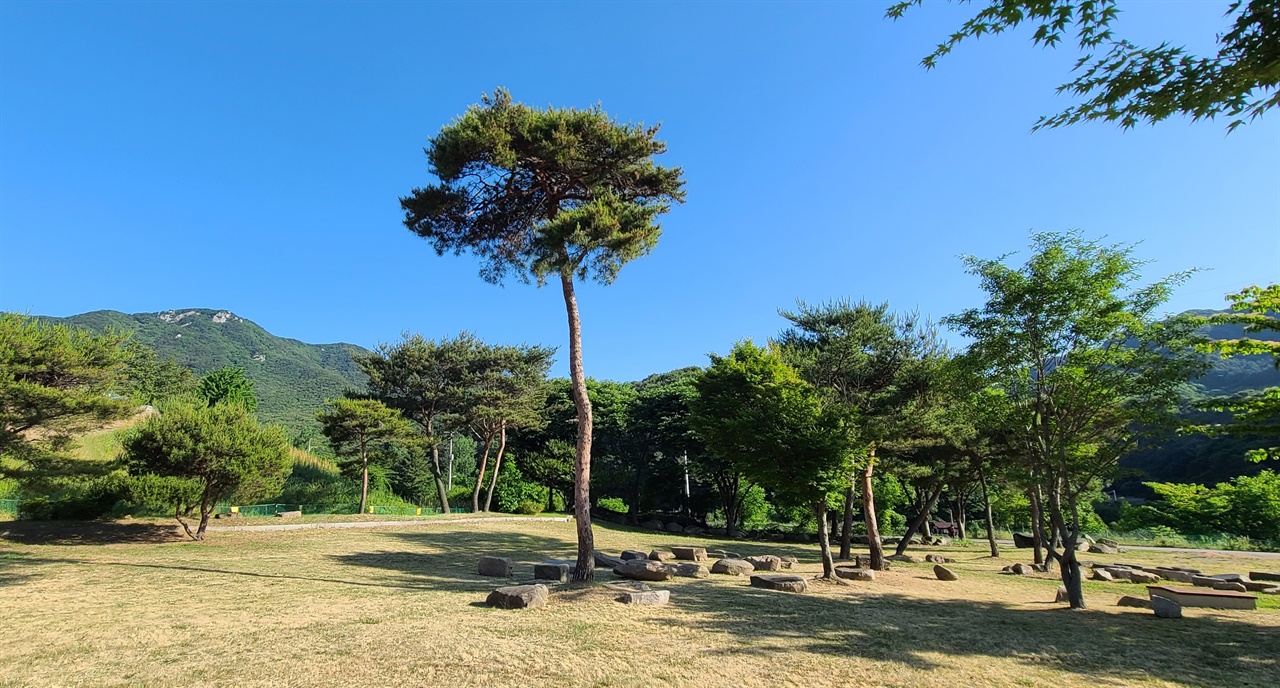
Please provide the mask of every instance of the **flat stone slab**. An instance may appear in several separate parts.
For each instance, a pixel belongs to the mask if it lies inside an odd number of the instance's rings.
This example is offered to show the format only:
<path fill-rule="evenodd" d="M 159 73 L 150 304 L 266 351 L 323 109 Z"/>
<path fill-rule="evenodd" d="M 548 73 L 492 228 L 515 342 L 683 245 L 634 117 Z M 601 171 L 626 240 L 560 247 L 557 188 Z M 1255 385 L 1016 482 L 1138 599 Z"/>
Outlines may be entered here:
<path fill-rule="evenodd" d="M 1171 581 L 1190 584 L 1193 582 L 1193 574 L 1185 571 L 1170 569 L 1160 569 L 1157 574 Z"/>
<path fill-rule="evenodd" d="M 665 565 L 672 575 L 679 577 L 696 578 L 706 578 L 711 574 L 704 565 L 694 562 L 689 563 L 669 563 Z"/>
<path fill-rule="evenodd" d="M 649 553 L 648 557 L 650 560 L 661 561 L 669 561 L 674 559 L 675 555 L 671 551 L 654 550 Z"/>
<path fill-rule="evenodd" d="M 671 551 L 676 560 L 691 561 L 708 561 L 706 549 L 702 547 L 672 547 Z"/>
<path fill-rule="evenodd" d="M 593 554 L 595 566 L 598 568 L 615 568 L 626 561 L 622 558 L 611 555 L 598 551 L 594 551 Z"/>
<path fill-rule="evenodd" d="M 567 564 L 561 563 L 545 562 L 533 565 L 533 573 L 535 579 L 559 582 L 567 582 L 572 567 Z"/>
<path fill-rule="evenodd" d="M 656 606 L 669 604 L 670 596 L 670 590 L 649 590 L 645 591 L 624 592 L 614 599 L 625 604 L 633 605 Z"/>
<path fill-rule="evenodd" d="M 751 576 L 749 584 L 753 587 L 786 592 L 801 593 L 807 591 L 807 581 L 801 576 L 782 574 L 761 574 Z"/>
<path fill-rule="evenodd" d="M 1157 617 L 1164 618 L 1182 618 L 1182 605 L 1175 601 L 1162 596 L 1151 595 L 1151 607 Z"/>
<path fill-rule="evenodd" d="M 743 575 L 752 573 L 755 569 L 751 563 L 741 559 L 719 559 L 711 566 L 711 573 L 729 575 Z"/>
<path fill-rule="evenodd" d="M 1148 586 L 1148 593 L 1153 599 L 1158 596 L 1171 600 L 1184 607 L 1201 607 L 1223 609 L 1240 609 L 1251 610 L 1256 609 L 1257 598 L 1251 594 L 1231 591 L 1212 590 L 1193 588 L 1177 588 L 1165 586 Z"/>
<path fill-rule="evenodd" d="M 1162 576 L 1144 571 L 1131 570 L 1129 574 L 1129 580 L 1132 582 L 1142 584 L 1153 584 L 1162 580 Z"/>
<path fill-rule="evenodd" d="M 619 564 L 613 569 L 614 573 L 627 579 L 647 581 L 663 581 L 668 580 L 674 575 L 667 564 L 650 560 L 633 560 Z"/>
<path fill-rule="evenodd" d="M 511 577 L 513 572 L 513 563 L 511 558 L 491 556 L 482 556 L 478 563 L 478 574 L 483 576 L 498 577 Z"/>
<path fill-rule="evenodd" d="M 302 516 L 302 513 L 299 509 L 294 511 L 290 511 L 280 512 L 276 514 L 277 517 L 282 518 L 298 518 Z"/>
<path fill-rule="evenodd" d="M 647 553 L 634 550 L 624 550 L 621 554 L 621 559 L 628 561 L 636 559 L 647 559 L 648 555 Z"/>
<path fill-rule="evenodd" d="M 489 606 L 508 609 L 534 608 L 544 606 L 547 602 L 549 595 L 548 589 L 545 585 L 535 584 L 533 585 L 521 585 L 498 588 L 489 595 L 486 601 Z"/>
<path fill-rule="evenodd" d="M 1280 573 L 1270 572 L 1251 571 L 1249 574 L 1250 579 L 1254 581 L 1265 581 L 1280 582 Z"/>
<path fill-rule="evenodd" d="M 875 581 L 875 571 L 868 568 L 863 568 L 843 566 L 838 566 L 833 570 L 838 578 L 857 581 Z"/>
<path fill-rule="evenodd" d="M 778 557 L 781 559 L 783 569 L 790 569 L 794 566 L 798 564 L 798 559 L 794 556 L 788 556 L 782 556 Z"/>
<path fill-rule="evenodd" d="M 1094 569 L 1092 573 L 1092 578 L 1093 580 L 1110 582 L 1114 580 L 1113 575 L 1104 569 Z"/>
<path fill-rule="evenodd" d="M 886 557 L 887 560 L 896 562 L 907 563 L 922 563 L 922 559 L 913 555 L 906 554 L 898 555 L 897 554 Z"/>
<path fill-rule="evenodd" d="M 1133 596 L 1125 595 L 1120 598 L 1117 603 L 1117 606 L 1126 607 L 1142 608 L 1151 609 L 1151 602 L 1149 599 L 1145 599 Z"/>
<path fill-rule="evenodd" d="M 1254 592 L 1261 592 L 1270 590 L 1280 585 L 1279 583 L 1268 581 L 1250 581 L 1241 583 L 1247 591 Z"/>
<path fill-rule="evenodd" d="M 755 570 L 762 571 L 778 571 L 782 569 L 782 561 L 781 557 L 773 555 L 756 555 L 746 557 L 745 560 L 753 566 Z"/>

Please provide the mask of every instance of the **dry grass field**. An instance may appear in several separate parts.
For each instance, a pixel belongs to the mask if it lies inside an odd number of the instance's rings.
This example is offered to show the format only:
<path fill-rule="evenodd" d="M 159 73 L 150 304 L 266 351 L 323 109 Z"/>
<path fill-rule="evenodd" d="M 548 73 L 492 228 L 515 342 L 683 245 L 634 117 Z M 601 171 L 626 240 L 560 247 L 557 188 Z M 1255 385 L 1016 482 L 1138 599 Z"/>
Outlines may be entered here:
<path fill-rule="evenodd" d="M 957 559 L 958 582 L 935 581 L 929 565 L 897 565 L 874 582 L 842 586 L 817 583 L 804 595 L 755 590 L 742 578 L 683 579 L 656 585 L 673 591 L 667 607 L 631 607 L 616 603 L 602 585 L 557 591 L 543 609 L 512 611 L 484 608 L 483 599 L 500 581 L 476 576 L 476 559 L 484 553 L 514 557 L 518 573 L 545 557 L 571 557 L 574 526 L 563 521 L 460 523 L 437 522 L 357 529 L 211 533 L 206 544 L 185 543 L 163 520 L 63 529 L 8 523 L 0 527 L 0 610 L 0 685 L 9 686 L 623 686 L 1273 686 L 1280 685 L 1280 602 L 1273 596 L 1256 612 L 1187 609 L 1183 620 L 1157 619 L 1150 611 L 1114 607 L 1120 594 L 1142 594 L 1143 587 L 1127 583 L 1088 583 L 1089 611 L 1072 612 L 1052 602 L 1057 583 L 1051 576 L 997 576 L 1000 566 L 1027 558 L 1025 550 L 992 560 L 980 546 L 929 549 Z M 1128 562 L 1194 565 L 1211 573 L 1280 568 L 1280 561 L 1241 554 L 1208 555 L 1134 552 L 1110 558 Z M 681 544 L 685 538 L 603 524 L 597 528 L 598 546 L 609 551 Z M 795 554 L 809 575 L 819 572 L 816 546 L 698 540 L 698 544 L 739 552 Z M 614 580 L 614 574 L 598 569 L 598 581 Z"/>

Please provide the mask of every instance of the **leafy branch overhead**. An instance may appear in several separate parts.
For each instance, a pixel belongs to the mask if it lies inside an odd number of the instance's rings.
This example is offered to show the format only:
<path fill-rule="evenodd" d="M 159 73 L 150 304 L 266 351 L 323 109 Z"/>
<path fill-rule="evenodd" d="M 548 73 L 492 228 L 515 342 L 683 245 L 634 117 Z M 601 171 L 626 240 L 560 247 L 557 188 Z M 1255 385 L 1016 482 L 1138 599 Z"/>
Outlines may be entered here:
<path fill-rule="evenodd" d="M 964 40 L 996 35 L 1027 25 L 1034 25 L 1033 44 L 1051 47 L 1059 46 L 1070 31 L 1083 54 L 1074 66 L 1075 79 L 1058 87 L 1057 92 L 1084 99 L 1055 115 L 1041 117 L 1033 129 L 1052 128 L 1093 120 L 1117 122 L 1126 129 L 1142 122 L 1155 123 L 1179 114 L 1198 120 L 1230 117 L 1229 131 L 1260 116 L 1280 102 L 1280 0 L 1235 0 L 1226 5 L 1227 29 L 1216 36 L 1218 50 L 1215 56 L 1198 56 L 1168 42 L 1149 48 L 1116 37 L 1112 27 L 1119 15 L 1117 0 L 992 0 L 920 61 L 929 70 Z M 885 16 L 897 20 L 922 0 L 904 0 L 889 7 Z"/>

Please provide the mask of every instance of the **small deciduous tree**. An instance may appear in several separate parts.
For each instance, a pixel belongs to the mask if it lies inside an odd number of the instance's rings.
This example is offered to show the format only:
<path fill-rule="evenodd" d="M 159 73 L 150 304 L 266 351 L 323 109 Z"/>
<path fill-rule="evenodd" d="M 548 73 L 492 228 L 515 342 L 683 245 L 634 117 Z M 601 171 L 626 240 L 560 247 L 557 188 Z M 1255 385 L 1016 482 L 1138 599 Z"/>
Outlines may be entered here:
<path fill-rule="evenodd" d="M 535 426 L 542 422 L 541 407 L 544 400 L 542 391 L 555 349 L 538 346 L 494 346 L 480 345 L 473 358 L 461 412 L 481 442 L 479 462 L 472 499 L 472 511 L 481 511 L 480 496 L 486 474 L 490 479 L 482 510 L 490 511 L 501 468 L 510 430 Z M 492 470 L 488 470 L 489 451 L 496 439 L 497 445 Z"/>
<path fill-rule="evenodd" d="M 988 375 L 1006 389 L 1014 408 L 1014 440 L 1027 461 L 1029 475 L 1044 494 L 1054 539 L 1061 539 L 1061 551 L 1049 550 L 1060 569 L 1072 608 L 1085 607 L 1077 546 L 1081 531 L 1081 501 L 1141 438 L 1152 438 L 1161 427 L 1168 428 L 1181 397 L 1182 384 L 1207 370 L 1203 357 L 1193 351 L 1195 323 L 1187 318 L 1158 319 L 1157 310 L 1167 301 L 1172 289 L 1190 274 L 1182 272 L 1144 287 L 1135 287 L 1142 263 L 1134 258 L 1132 246 L 1102 244 L 1081 238 L 1078 233 L 1033 235 L 1033 253 L 1023 266 L 1007 266 L 1002 259 L 965 258 L 970 272 L 978 276 L 988 299 L 981 308 L 968 309 L 943 321 L 974 341 L 968 357 L 984 364 Z"/>
<path fill-rule="evenodd" d="M 816 519 L 825 578 L 834 576 L 834 560 L 830 549 L 827 513 L 829 496 L 843 489 L 853 468 L 853 423 L 844 406 L 832 402 L 784 362 L 779 352 L 762 349 L 749 342 L 739 343 L 727 357 L 711 356 L 711 364 L 696 384 L 698 391 L 692 418 L 693 426 L 712 452 L 737 466 L 745 475 L 771 492 L 775 500 L 787 506 L 799 506 L 811 509 Z"/>
<path fill-rule="evenodd" d="M 124 442 L 125 458 L 131 474 L 158 476 L 176 481 L 175 489 L 169 492 L 175 517 L 191 539 L 203 541 L 209 518 L 218 502 L 233 495 L 251 499 L 278 493 L 290 469 L 289 447 L 286 431 L 276 426 L 260 426 L 243 406 L 238 404 L 218 404 L 207 408 L 173 402 L 133 431 Z M 194 531 L 189 521 L 198 511 L 199 521 Z"/>
<path fill-rule="evenodd" d="M 569 324 L 569 368 L 578 420 L 574 500 L 578 534 L 576 580 L 590 580 L 593 573 L 593 538 L 590 520 L 590 487 L 592 416 L 582 359 L 581 328 L 574 281 L 590 279 L 611 284 L 624 264 L 651 251 L 661 232 L 656 218 L 684 199 L 682 170 L 655 165 L 654 158 L 665 152 L 665 144 L 657 139 L 658 128 L 616 122 L 598 106 L 586 110 L 533 108 L 513 101 L 508 91 L 499 89 L 437 133 L 425 151 L 437 183 L 416 189 L 401 200 L 407 228 L 431 242 L 439 254 L 470 252 L 482 259 L 481 277 L 496 284 L 512 272 L 524 281 L 560 280 Z"/>
<path fill-rule="evenodd" d="M 364 514 L 367 504 L 369 485 L 370 445 L 382 442 L 391 442 L 410 436 L 412 428 L 399 412 L 374 399 L 335 399 L 327 401 L 327 407 L 316 414 L 323 433 L 338 453 L 349 453 L 353 455 L 346 463 L 357 468 L 361 479 L 361 488 L 359 512 Z"/>

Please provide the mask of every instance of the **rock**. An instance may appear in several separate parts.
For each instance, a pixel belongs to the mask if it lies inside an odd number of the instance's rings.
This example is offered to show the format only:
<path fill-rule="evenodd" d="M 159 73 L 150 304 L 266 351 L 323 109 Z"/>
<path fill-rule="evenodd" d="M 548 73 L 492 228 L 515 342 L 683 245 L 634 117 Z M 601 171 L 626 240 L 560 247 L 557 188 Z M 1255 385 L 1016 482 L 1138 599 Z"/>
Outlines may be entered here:
<path fill-rule="evenodd" d="M 940 564 L 955 563 L 954 559 L 945 557 L 941 555 L 930 554 L 925 556 L 925 563 L 931 563 Z"/>
<path fill-rule="evenodd" d="M 1087 534 L 1082 534 L 1082 539 L 1090 545 L 1096 544 L 1096 540 Z"/>
<path fill-rule="evenodd" d="M 714 537 L 727 537 L 727 529 L 721 528 L 713 528 L 708 531 L 708 534 Z"/>
<path fill-rule="evenodd" d="M 242 514 L 238 512 L 227 512 L 223 513 L 219 513 L 215 515 L 215 519 L 237 519 L 242 518 Z"/>
<path fill-rule="evenodd" d="M 705 529 L 697 526 L 691 526 L 685 528 L 683 532 L 687 535 L 694 536 L 698 536 L 703 535 L 706 531 Z"/>
<path fill-rule="evenodd" d="M 533 566 L 534 579 L 562 582 L 567 582 L 572 567 L 564 563 L 542 562 Z"/>
<path fill-rule="evenodd" d="M 636 559 L 647 559 L 649 555 L 641 551 L 631 550 L 624 550 L 621 554 L 621 560 L 628 561 Z"/>
<path fill-rule="evenodd" d="M 935 546 L 946 546 L 950 545 L 951 541 L 948 537 L 935 537 L 931 544 Z"/>
<path fill-rule="evenodd" d="M 1194 586 L 1201 587 L 1207 587 L 1212 588 L 1217 583 L 1222 582 L 1218 579 L 1205 576 L 1193 575 L 1191 581 Z"/>
<path fill-rule="evenodd" d="M 870 554 L 864 555 L 860 554 L 855 557 L 856 567 L 869 569 L 872 568 Z M 884 566 L 884 570 L 888 570 L 890 564 L 887 560 L 883 562 Z"/>
<path fill-rule="evenodd" d="M 1114 580 L 1130 580 L 1131 570 L 1123 567 L 1105 567 L 1107 568 L 1101 569 L 1111 575 Z"/>
<path fill-rule="evenodd" d="M 938 579 L 944 581 L 954 581 L 958 580 L 958 576 L 954 572 L 939 564 L 938 564 L 933 567 L 933 572 Z"/>
<path fill-rule="evenodd" d="M 1260 592 L 1269 590 L 1272 588 L 1277 587 L 1277 583 L 1269 581 L 1249 581 L 1240 583 L 1245 587 L 1247 591 L 1254 592 Z"/>
<path fill-rule="evenodd" d="M 672 552 L 659 550 L 654 550 L 649 553 L 648 558 L 655 561 L 668 561 L 674 559 L 675 556 Z"/>
<path fill-rule="evenodd" d="M 850 536 L 851 544 L 864 545 L 870 545 L 869 536 L 864 534 L 858 535 L 859 534 L 854 534 Z"/>
<path fill-rule="evenodd" d="M 597 550 L 593 552 L 595 566 L 599 568 L 615 568 L 626 561 L 620 557 L 612 556 Z"/>
<path fill-rule="evenodd" d="M 655 519 L 651 519 L 640 524 L 640 527 L 651 530 L 660 531 L 664 529 L 664 523 Z"/>
<path fill-rule="evenodd" d="M 664 529 L 666 532 L 677 533 L 682 533 L 684 530 L 683 526 L 678 523 L 674 522 L 670 522 L 665 525 Z"/>
<path fill-rule="evenodd" d="M 875 571 L 868 568 L 862 568 L 843 566 L 837 566 L 834 570 L 837 577 L 849 580 L 860 581 L 875 581 Z"/>
<path fill-rule="evenodd" d="M 665 565 L 673 576 L 693 578 L 705 578 L 710 575 L 708 569 L 704 565 L 697 563 L 674 563 Z"/>
<path fill-rule="evenodd" d="M 922 563 L 922 559 L 913 555 L 905 554 L 898 555 L 897 554 L 886 557 L 887 560 L 896 562 L 907 563 Z"/>
<path fill-rule="evenodd" d="M 1062 603 L 1069 602 L 1069 594 L 1065 586 L 1058 586 L 1055 598 L 1055 603 Z"/>
<path fill-rule="evenodd" d="M 1218 590 L 1241 592 L 1248 592 L 1248 590 L 1243 583 L 1232 581 L 1221 581 L 1213 585 L 1213 589 Z"/>
<path fill-rule="evenodd" d="M 1032 572 L 1031 568 L 1023 563 L 1018 563 L 1011 566 L 1011 572 L 1016 575 L 1026 575 Z"/>
<path fill-rule="evenodd" d="M 1151 604 L 1150 600 L 1133 596 L 1125 595 L 1118 600 L 1117 605 L 1122 607 L 1151 608 Z"/>
<path fill-rule="evenodd" d="M 745 557 L 745 560 L 753 566 L 755 570 L 762 571 L 779 571 L 782 567 L 782 561 L 780 557 L 773 555 L 757 555 Z"/>
<path fill-rule="evenodd" d="M 1242 583 L 1252 580 L 1247 576 L 1243 574 L 1233 573 L 1228 573 L 1226 574 L 1217 574 L 1208 577 L 1228 581 Z"/>
<path fill-rule="evenodd" d="M 1097 552 L 1103 554 L 1113 555 L 1119 553 L 1118 548 L 1107 544 L 1102 541 L 1100 541 L 1091 546 L 1091 551 Z"/>
<path fill-rule="evenodd" d="M 1012 535 L 1015 547 L 1020 548 L 1034 548 L 1034 539 L 1032 535 L 1014 532 Z"/>
<path fill-rule="evenodd" d="M 1159 573 L 1164 577 L 1172 581 L 1184 583 L 1192 583 L 1192 574 L 1181 570 L 1165 569 Z"/>
<path fill-rule="evenodd" d="M 1047 562 L 1043 564 L 1032 564 L 1031 567 L 1033 571 L 1038 572 L 1048 572 L 1048 564 Z"/>
<path fill-rule="evenodd" d="M 513 563 L 511 558 L 491 556 L 484 556 L 480 558 L 478 565 L 478 574 L 483 576 L 500 577 L 511 577 L 513 570 Z"/>
<path fill-rule="evenodd" d="M 647 581 L 664 581 L 669 579 L 674 575 L 667 564 L 650 560 L 634 560 L 621 563 L 613 569 L 614 573 L 627 579 Z"/>
<path fill-rule="evenodd" d="M 807 591 L 807 583 L 805 579 L 799 576 L 782 574 L 751 575 L 750 585 L 754 587 L 772 590 L 798 593 Z"/>
<path fill-rule="evenodd" d="M 1250 579 L 1256 581 L 1265 581 L 1280 582 L 1280 573 L 1253 571 L 1249 573 Z"/>
<path fill-rule="evenodd" d="M 670 591 L 666 590 L 650 590 L 646 591 L 625 592 L 616 597 L 616 601 L 626 604 L 652 606 L 666 605 L 669 601 L 670 597 Z"/>
<path fill-rule="evenodd" d="M 693 561 L 707 561 L 708 559 L 705 548 L 699 547 L 672 547 L 671 550 L 676 560 Z"/>
<path fill-rule="evenodd" d="M 1092 574 L 1092 578 L 1093 580 L 1110 582 L 1114 580 L 1111 574 L 1107 571 L 1103 569 L 1095 569 Z"/>
<path fill-rule="evenodd" d="M 784 556 L 780 556 L 781 563 L 782 569 L 790 569 L 798 563 L 798 559 L 793 556 L 788 555 Z"/>
<path fill-rule="evenodd" d="M 302 512 L 299 510 L 295 510 L 293 511 L 286 511 L 277 513 L 276 516 L 280 518 L 298 518 L 302 516 Z"/>
<path fill-rule="evenodd" d="M 496 589 L 486 598 L 489 606 L 507 609 L 514 609 L 542 607 L 546 604 L 549 596 L 548 589 L 544 584 L 510 586 Z"/>
<path fill-rule="evenodd" d="M 765 539 L 769 541 L 776 542 L 781 542 L 785 540 L 785 535 L 781 533 L 771 533 L 766 535 Z"/>
<path fill-rule="evenodd" d="M 810 535 L 806 533 L 793 532 L 785 535 L 785 541 L 803 543 L 810 541 Z"/>
<path fill-rule="evenodd" d="M 1135 583 L 1148 585 L 1157 583 L 1161 580 L 1161 576 L 1143 571 L 1129 571 L 1129 580 Z"/>
<path fill-rule="evenodd" d="M 744 575 L 754 572 L 754 567 L 750 562 L 740 559 L 720 559 L 713 564 L 711 568 L 711 573 L 730 575 Z"/>
<path fill-rule="evenodd" d="M 1263 594 L 1280 594 L 1280 585 L 1271 587 L 1255 591 Z"/>
<path fill-rule="evenodd" d="M 1087 553 L 1091 551 L 1091 544 L 1082 541 L 1077 544 L 1076 551 L 1078 553 Z"/>
<path fill-rule="evenodd" d="M 1164 618 L 1182 618 L 1182 607 L 1175 602 L 1164 597 L 1152 595 L 1151 600 L 1151 607 L 1157 617 Z"/>
<path fill-rule="evenodd" d="M 1096 540 L 1096 544 L 1105 545 L 1114 548 L 1120 548 L 1120 543 L 1112 539 L 1104 538 L 1099 538 Z"/>

